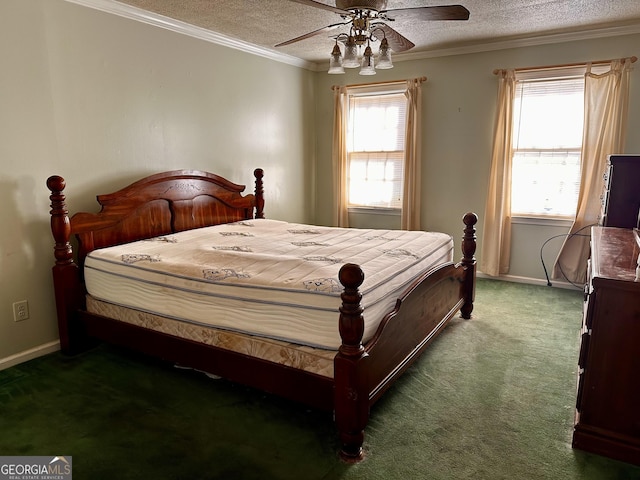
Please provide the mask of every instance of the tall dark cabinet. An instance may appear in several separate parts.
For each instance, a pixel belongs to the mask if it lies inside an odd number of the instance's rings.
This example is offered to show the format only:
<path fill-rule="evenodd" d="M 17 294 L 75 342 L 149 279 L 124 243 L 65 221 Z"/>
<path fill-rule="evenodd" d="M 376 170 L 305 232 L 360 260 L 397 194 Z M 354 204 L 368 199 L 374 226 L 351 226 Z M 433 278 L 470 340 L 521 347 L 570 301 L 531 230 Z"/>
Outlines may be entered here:
<path fill-rule="evenodd" d="M 638 227 L 640 211 L 640 155 L 609 155 L 608 163 L 604 178 L 604 191 L 602 197 L 603 206 L 600 224 L 604 226 L 628 228 Z"/>

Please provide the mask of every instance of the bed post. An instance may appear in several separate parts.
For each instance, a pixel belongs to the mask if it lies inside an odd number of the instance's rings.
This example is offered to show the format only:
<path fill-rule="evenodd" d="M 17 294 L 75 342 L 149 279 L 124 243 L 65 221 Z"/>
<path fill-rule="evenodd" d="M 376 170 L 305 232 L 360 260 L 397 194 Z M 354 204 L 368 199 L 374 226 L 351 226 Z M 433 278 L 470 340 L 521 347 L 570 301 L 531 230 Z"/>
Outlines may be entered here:
<path fill-rule="evenodd" d="M 263 181 L 262 179 L 264 174 L 263 169 L 258 168 L 254 170 L 255 184 L 255 190 L 254 192 L 256 200 L 255 213 L 255 218 L 264 219 L 264 198 Z"/>
<path fill-rule="evenodd" d="M 344 264 L 339 271 L 339 279 L 345 289 L 341 295 L 342 303 L 340 308 L 339 329 L 342 342 L 334 361 L 334 398 L 335 420 L 341 444 L 340 454 L 343 460 L 352 463 L 360 461 L 363 457 L 364 430 L 369 418 L 369 394 L 364 373 L 368 356 L 362 344 L 364 329 L 363 309 L 360 303 L 362 296 L 358 289 L 364 280 L 364 273 L 358 265 L 352 264 Z"/>
<path fill-rule="evenodd" d="M 474 255 L 476 251 L 476 231 L 475 226 L 478 220 L 478 216 L 474 213 L 470 212 L 464 215 L 463 220 L 465 226 L 462 244 L 463 257 L 461 263 L 465 271 L 464 283 L 462 284 L 464 303 L 461 309 L 461 316 L 465 319 L 470 319 L 473 308 L 473 304 L 475 296 L 476 264 L 476 260 Z"/>
<path fill-rule="evenodd" d="M 50 176 L 47 181 L 47 186 L 51 192 L 50 198 L 51 202 L 51 229 L 55 242 L 54 250 L 55 264 L 52 269 L 61 350 L 67 354 L 76 352 L 76 345 L 74 340 L 78 333 L 73 328 L 73 320 L 75 313 L 83 300 L 78 267 L 74 261 L 72 247 L 70 243 L 71 229 L 70 222 L 63 192 L 66 185 L 65 180 L 59 176 Z"/>

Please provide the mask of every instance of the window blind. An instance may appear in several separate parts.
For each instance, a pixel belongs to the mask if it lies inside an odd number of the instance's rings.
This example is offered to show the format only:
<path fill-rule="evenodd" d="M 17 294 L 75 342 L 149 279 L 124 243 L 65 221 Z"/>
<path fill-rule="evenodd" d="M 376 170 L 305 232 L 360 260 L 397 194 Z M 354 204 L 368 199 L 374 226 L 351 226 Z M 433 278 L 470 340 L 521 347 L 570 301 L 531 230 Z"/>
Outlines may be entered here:
<path fill-rule="evenodd" d="M 403 93 L 378 93 L 380 94 L 349 95 L 349 111 L 347 135 L 347 153 L 349 165 L 349 204 L 354 206 L 402 208 L 402 186 L 405 140 L 406 112 L 406 98 Z"/>
<path fill-rule="evenodd" d="M 566 76 L 562 78 L 539 78 L 528 80 L 517 80 L 514 107 L 513 154 L 512 173 L 512 215 L 571 216 L 575 214 L 580 182 L 580 156 L 581 152 L 584 110 L 584 78 L 580 76 Z"/>

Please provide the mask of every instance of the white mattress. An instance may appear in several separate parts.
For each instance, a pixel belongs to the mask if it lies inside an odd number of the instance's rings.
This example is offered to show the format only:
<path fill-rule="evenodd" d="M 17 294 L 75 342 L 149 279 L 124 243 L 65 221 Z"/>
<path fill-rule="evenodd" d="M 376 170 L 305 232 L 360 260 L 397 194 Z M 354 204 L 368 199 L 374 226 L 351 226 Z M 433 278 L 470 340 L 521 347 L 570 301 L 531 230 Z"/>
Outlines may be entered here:
<path fill-rule="evenodd" d="M 193 323 L 238 331 L 320 348 L 337 349 L 341 343 L 338 326 L 341 286 L 337 277 L 340 267 L 347 262 L 359 264 L 366 274 L 362 288 L 365 323 L 364 342 L 372 337 L 384 315 L 393 308 L 397 298 L 408 285 L 423 272 L 453 259 L 453 239 L 444 233 L 389 230 L 349 229 L 304 225 L 264 219 L 258 219 L 198 229 L 93 251 L 85 258 L 85 277 L 88 293 L 98 299 L 118 305 Z"/>

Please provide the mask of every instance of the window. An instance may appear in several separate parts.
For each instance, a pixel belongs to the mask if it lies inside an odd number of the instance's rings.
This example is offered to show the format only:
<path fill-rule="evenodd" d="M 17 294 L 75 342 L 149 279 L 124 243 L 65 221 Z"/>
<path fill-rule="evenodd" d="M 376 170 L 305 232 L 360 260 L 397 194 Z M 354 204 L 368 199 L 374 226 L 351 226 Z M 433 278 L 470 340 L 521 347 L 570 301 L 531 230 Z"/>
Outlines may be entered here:
<path fill-rule="evenodd" d="M 586 66 L 557 69 L 530 70 L 517 72 L 513 113 L 513 156 L 512 160 L 511 211 L 512 216 L 574 217 L 580 188 L 580 177 L 584 114 L 584 78 Z M 605 73 L 609 69 L 609 65 L 592 65 L 591 72 L 595 74 Z"/>
<path fill-rule="evenodd" d="M 556 78 L 517 79 L 514 106 L 511 215 L 571 217 L 575 214 L 580 184 L 580 165 L 584 111 L 584 77 L 580 75 Z"/>
<path fill-rule="evenodd" d="M 574 282 L 584 275 L 585 256 L 588 252 L 588 237 L 574 234 L 595 222 L 602 209 L 598 195 L 601 188 L 599 179 L 605 168 L 606 154 L 621 151 L 626 123 L 632 57 L 577 66 L 569 65 L 522 70 L 498 69 L 493 72 L 499 76 L 491 171 L 487 192 L 481 259 L 479 267 L 486 274 L 494 276 L 508 273 L 511 253 L 513 219 L 519 216 L 518 222 L 544 224 L 539 219 L 555 223 L 556 219 L 571 220 L 571 227 L 554 267 L 554 279 L 567 273 Z M 574 94 L 576 87 L 585 92 L 582 96 Z M 574 199 L 579 195 L 581 199 L 580 206 Z M 565 195 L 572 198 L 571 207 Z M 576 179 L 579 172 L 584 181 Z M 527 217 L 538 216 L 531 222 Z M 579 150 L 579 162 L 575 159 Z M 579 190 L 575 188 L 580 181 Z"/>
<path fill-rule="evenodd" d="M 350 93 L 348 101 L 347 139 L 348 185 L 348 207 L 390 208 L 402 209 L 403 168 L 405 153 L 405 135 L 407 100 L 403 92 L 396 92 L 379 93 Z"/>

